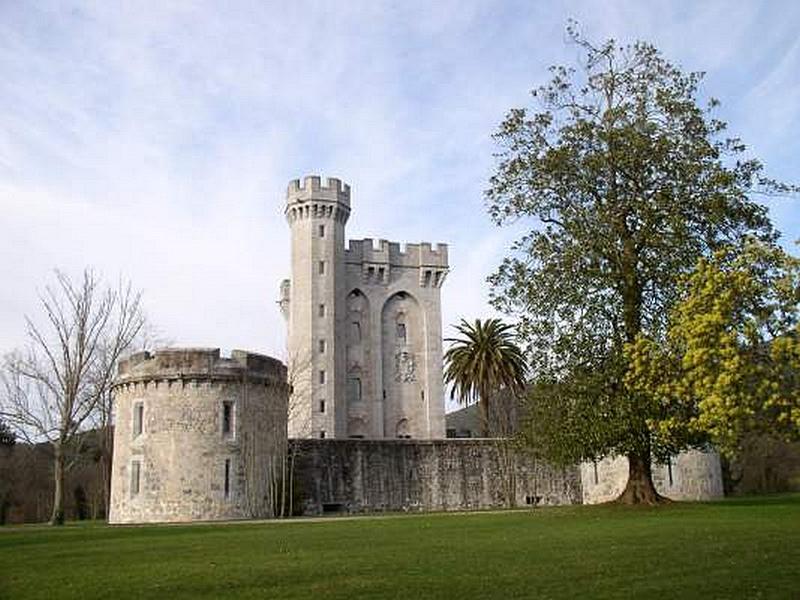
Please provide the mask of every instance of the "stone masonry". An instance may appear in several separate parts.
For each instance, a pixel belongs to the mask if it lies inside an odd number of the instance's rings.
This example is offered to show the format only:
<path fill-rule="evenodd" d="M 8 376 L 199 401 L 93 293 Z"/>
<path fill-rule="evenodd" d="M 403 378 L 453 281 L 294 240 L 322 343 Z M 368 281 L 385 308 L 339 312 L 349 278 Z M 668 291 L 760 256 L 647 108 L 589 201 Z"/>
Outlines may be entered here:
<path fill-rule="evenodd" d="M 513 459 L 514 469 L 503 468 L 502 447 L 494 440 L 332 440 L 307 439 L 290 441 L 290 454 L 295 456 L 295 482 L 301 513 L 310 515 L 332 512 L 433 511 L 474 510 L 507 506 L 504 490 L 513 488 L 514 504 L 520 506 L 575 504 L 581 502 L 581 479 L 578 467 L 557 468 L 521 452 Z"/>
<path fill-rule="evenodd" d="M 289 183 L 285 212 L 292 234 L 291 265 L 292 279 L 281 283 L 280 306 L 288 322 L 289 373 L 293 391 L 290 403 L 289 436 L 295 438 L 399 438 L 432 439 L 444 437 L 444 395 L 442 379 L 442 339 L 440 289 L 448 270 L 447 246 L 423 243 L 402 245 L 384 240 L 351 240 L 345 248 L 345 226 L 350 214 L 350 186 L 330 177 L 324 185 L 319 177 L 311 176 Z"/>
<path fill-rule="evenodd" d="M 699 501 L 718 499 L 724 496 L 720 459 L 718 453 L 711 451 L 688 450 L 673 457 L 665 464 L 653 463 L 652 468 L 653 481 L 658 492 L 672 500 Z M 629 465 L 626 457 L 609 457 L 596 462 L 584 462 L 580 466 L 584 504 L 593 504 L 612 501 L 622 493 L 627 482 Z"/>
<path fill-rule="evenodd" d="M 109 523 L 126 523 L 266 518 L 272 516 L 279 488 L 277 484 L 285 457 L 288 390 L 285 367 L 280 361 L 261 355 L 234 350 L 230 358 L 221 358 L 219 349 L 166 349 L 136 354 L 121 362 L 114 389 L 116 420 Z"/>

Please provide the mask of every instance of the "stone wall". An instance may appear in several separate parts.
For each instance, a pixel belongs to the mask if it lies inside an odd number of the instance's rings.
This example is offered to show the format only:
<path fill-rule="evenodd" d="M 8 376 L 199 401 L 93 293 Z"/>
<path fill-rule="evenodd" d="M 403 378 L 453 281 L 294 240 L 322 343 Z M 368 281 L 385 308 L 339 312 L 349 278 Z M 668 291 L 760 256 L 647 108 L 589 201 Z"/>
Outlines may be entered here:
<path fill-rule="evenodd" d="M 717 499 L 724 496 L 719 454 L 712 452 L 704 452 L 692 450 L 674 456 L 668 464 L 653 464 L 652 471 L 655 487 L 660 494 L 674 500 L 697 501 Z M 628 476 L 628 462 L 626 457 L 609 457 L 595 463 L 587 462 L 581 465 L 581 473 L 583 496 L 583 503 L 588 504 L 607 502 L 615 499 L 624 489 Z"/>
<path fill-rule="evenodd" d="M 288 391 L 285 368 L 279 361 L 255 354 L 235 350 L 230 358 L 221 358 L 218 349 L 170 349 L 134 355 L 120 364 L 118 378 L 114 388 L 116 421 L 109 523 L 126 523 L 266 518 L 274 514 L 279 486 L 275 483 L 281 472 L 286 449 L 286 422 Z"/>
<path fill-rule="evenodd" d="M 509 479 L 502 475 L 513 471 L 503 468 L 503 452 L 494 440 L 331 440 L 290 440 L 289 456 L 295 455 L 295 483 L 303 514 L 320 514 L 326 512 L 429 511 L 473 510 L 504 507 L 504 490 Z M 573 504 L 582 502 L 579 468 L 556 469 L 527 455 L 517 455 L 514 459 L 515 499 L 517 505 L 539 504 L 544 505 Z"/>

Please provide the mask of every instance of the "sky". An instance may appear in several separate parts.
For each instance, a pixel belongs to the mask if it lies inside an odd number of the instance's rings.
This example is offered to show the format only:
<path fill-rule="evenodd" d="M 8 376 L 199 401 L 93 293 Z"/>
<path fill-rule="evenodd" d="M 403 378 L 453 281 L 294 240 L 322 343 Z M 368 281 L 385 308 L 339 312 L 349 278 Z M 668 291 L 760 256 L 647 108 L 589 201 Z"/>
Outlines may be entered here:
<path fill-rule="evenodd" d="M 352 208 L 347 237 L 449 243 L 451 272 L 441 292 L 445 335 L 458 319 L 492 316 L 485 280 L 529 222 L 499 229 L 488 218 L 483 194 L 496 163 L 491 135 L 510 108 L 530 105 L 530 89 L 547 80 L 547 66 L 574 63 L 580 52 L 566 40 L 565 27 L 571 17 L 590 40 L 650 41 L 683 69 L 707 71 L 703 92 L 721 100 L 719 114 L 765 164 L 771 177 L 800 183 L 800 2 L 509 1 L 339 2 L 110 2 L 19 2 L 0 0 L 0 354 L 25 343 L 24 315 L 41 318 L 36 298 L 58 268 L 75 277 L 89 265 L 109 280 L 128 279 L 142 291 L 150 322 L 175 345 L 239 348 L 285 357 L 285 325 L 276 305 L 279 281 L 289 276 L 289 231 L 282 212 L 287 181 L 309 174 L 338 177 L 352 185 Z M 787 246 L 800 237 L 800 200 L 772 199 L 770 213 Z"/>

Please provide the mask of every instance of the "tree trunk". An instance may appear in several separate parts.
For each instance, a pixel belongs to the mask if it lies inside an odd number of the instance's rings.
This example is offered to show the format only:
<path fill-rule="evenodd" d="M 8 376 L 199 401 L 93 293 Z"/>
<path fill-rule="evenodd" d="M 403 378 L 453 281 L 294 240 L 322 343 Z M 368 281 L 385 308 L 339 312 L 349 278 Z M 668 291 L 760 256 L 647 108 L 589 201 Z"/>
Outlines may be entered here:
<path fill-rule="evenodd" d="M 635 504 L 654 505 L 669 502 L 668 499 L 658 494 L 653 483 L 651 469 L 651 464 L 649 457 L 645 458 L 636 454 L 628 454 L 629 468 L 629 475 L 626 487 L 616 501 L 622 504 Z"/>
<path fill-rule="evenodd" d="M 479 416 L 481 436 L 485 438 L 489 437 L 488 405 L 488 398 L 481 398 L 478 403 Z"/>
<path fill-rule="evenodd" d="M 107 519 L 110 511 L 111 485 L 113 461 L 113 431 L 110 425 L 107 424 L 104 428 L 103 435 L 103 448 L 101 454 L 101 458 L 103 481 L 103 504 L 104 518 Z"/>
<path fill-rule="evenodd" d="M 65 473 L 65 458 L 63 454 L 63 449 L 60 443 L 55 443 L 54 448 L 54 486 L 53 509 L 50 521 L 50 525 L 63 525 L 64 521 L 64 495 Z"/>

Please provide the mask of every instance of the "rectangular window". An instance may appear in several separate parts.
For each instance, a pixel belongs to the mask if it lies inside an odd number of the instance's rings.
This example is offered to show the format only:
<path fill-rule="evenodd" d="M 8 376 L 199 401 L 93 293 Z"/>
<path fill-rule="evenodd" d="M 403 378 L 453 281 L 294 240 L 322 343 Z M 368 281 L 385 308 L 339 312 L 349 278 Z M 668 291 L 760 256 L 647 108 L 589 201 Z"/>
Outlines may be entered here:
<path fill-rule="evenodd" d="M 325 236 L 325 226 L 324 224 L 320 224 L 318 229 L 320 238 L 324 238 Z"/>
<path fill-rule="evenodd" d="M 139 402 L 134 405 L 133 424 L 133 437 L 137 436 L 141 434 L 143 429 L 143 403 Z"/>
<path fill-rule="evenodd" d="M 318 313 L 320 317 L 324 317 L 325 315 L 325 304 L 319 304 L 318 311 Z"/>
<path fill-rule="evenodd" d="M 140 491 L 140 478 L 141 468 L 140 461 L 132 461 L 131 466 L 131 482 L 130 487 L 132 496 L 138 495 Z"/>
<path fill-rule="evenodd" d="M 319 353 L 325 353 L 326 349 L 326 340 L 322 339 L 320 340 L 319 341 Z"/>
<path fill-rule="evenodd" d="M 325 261 L 319 261 L 318 270 L 319 268 L 319 273 L 320 275 L 324 275 L 325 273 Z"/>
<path fill-rule="evenodd" d="M 320 413 L 324 413 L 325 411 L 325 400 L 320 400 L 319 403 L 319 411 Z"/>
<path fill-rule="evenodd" d="M 234 402 L 230 401 L 223 401 L 222 406 L 222 434 L 225 436 L 233 436 L 234 432 Z"/>
<path fill-rule="evenodd" d="M 224 496 L 227 500 L 230 496 L 231 482 L 231 460 L 226 458 L 224 466 Z"/>
<path fill-rule="evenodd" d="M 319 383 L 321 384 L 325 384 L 326 380 L 326 374 L 324 370 L 320 370 L 319 373 Z"/>
<path fill-rule="evenodd" d="M 397 332 L 396 330 L 398 341 L 404 343 L 407 341 L 406 329 L 406 325 L 403 323 L 397 323 Z"/>
<path fill-rule="evenodd" d="M 361 382 L 360 378 L 352 378 L 350 383 L 351 387 L 351 402 L 361 402 Z"/>
<path fill-rule="evenodd" d="M 320 430 L 319 436 L 322 440 L 323 439 L 326 437 L 326 433 L 325 430 Z"/>

